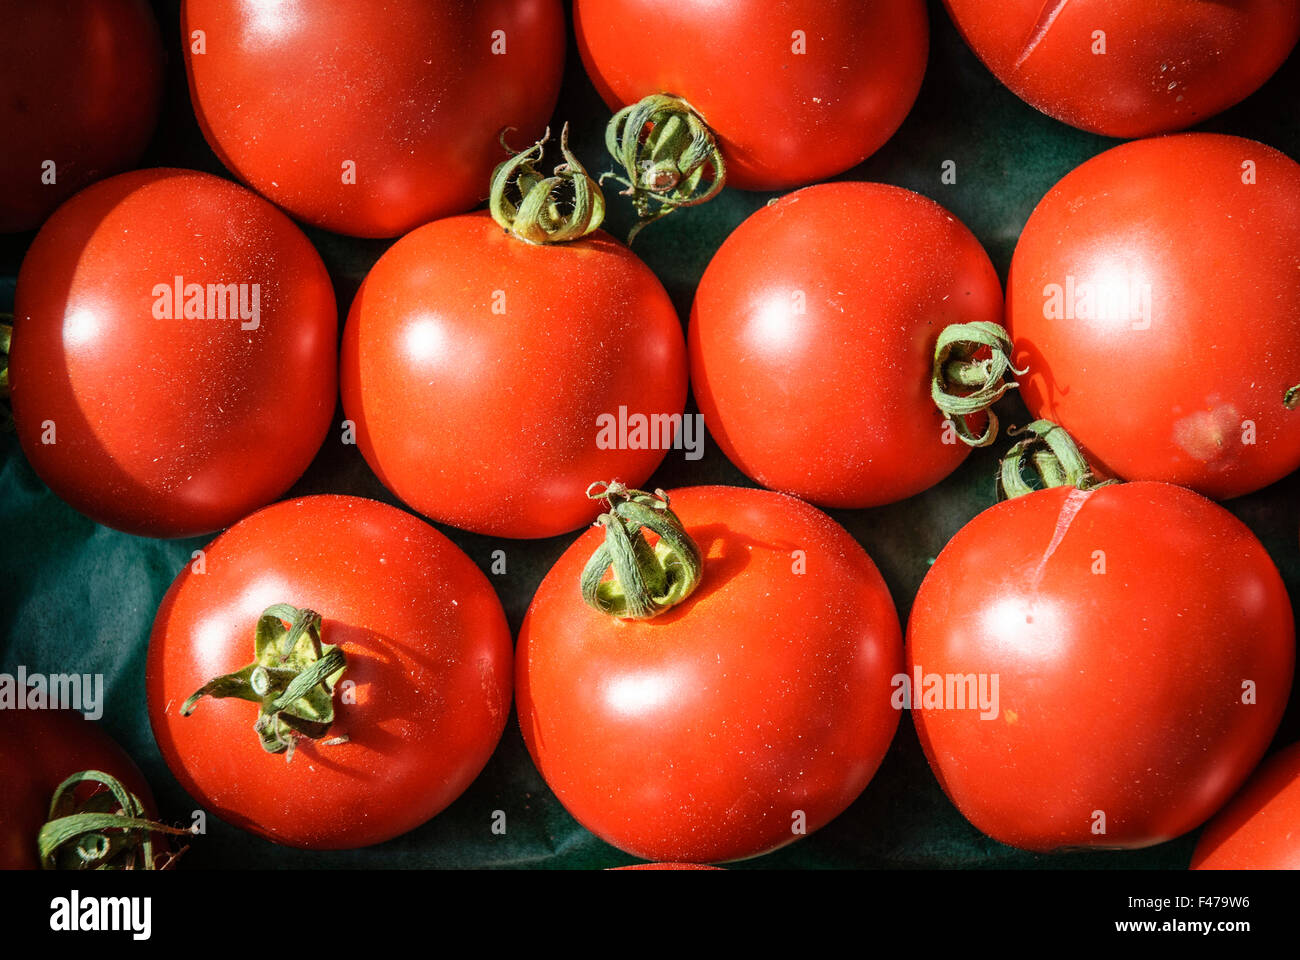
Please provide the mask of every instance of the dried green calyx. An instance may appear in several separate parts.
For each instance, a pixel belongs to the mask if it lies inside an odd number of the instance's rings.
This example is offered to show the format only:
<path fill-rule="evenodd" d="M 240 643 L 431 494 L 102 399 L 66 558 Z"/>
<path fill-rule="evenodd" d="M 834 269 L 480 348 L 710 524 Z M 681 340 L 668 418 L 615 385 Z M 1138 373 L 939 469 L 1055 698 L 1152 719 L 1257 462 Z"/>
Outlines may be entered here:
<path fill-rule="evenodd" d="M 320 614 L 286 604 L 276 604 L 266 609 L 255 626 L 255 660 L 237 672 L 212 679 L 192 695 L 181 707 L 181 714 L 188 717 L 202 697 L 244 699 L 260 705 L 254 728 L 264 749 L 271 754 L 291 751 L 296 738 L 323 739 L 334 721 L 334 690 L 347 665 L 342 649 L 322 642 Z"/>
<path fill-rule="evenodd" d="M 599 611 L 619 618 L 643 620 L 655 617 L 686 599 L 700 583 L 703 561 L 700 550 L 669 506 L 669 499 L 661 489 L 651 493 L 630 489 L 617 481 L 593 484 L 587 491 L 588 498 L 607 501 L 608 511 L 597 518 L 597 524 L 604 528 L 605 539 L 586 564 L 580 578 L 583 600 Z M 659 538 L 652 548 L 645 536 L 647 530 Z M 611 570 L 612 578 L 604 579 Z"/>

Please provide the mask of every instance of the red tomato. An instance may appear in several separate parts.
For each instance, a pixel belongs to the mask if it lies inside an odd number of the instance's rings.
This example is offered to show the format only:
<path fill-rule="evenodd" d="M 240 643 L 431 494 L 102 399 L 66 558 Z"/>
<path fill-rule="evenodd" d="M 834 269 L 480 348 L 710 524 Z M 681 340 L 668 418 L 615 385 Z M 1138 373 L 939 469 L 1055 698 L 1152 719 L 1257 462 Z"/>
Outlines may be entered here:
<path fill-rule="evenodd" d="M 157 24 L 146 0 L 0 0 L 0 130 L 4 130 L 4 145 L 0 152 L 0 233 L 36 229 L 59 204 L 88 183 L 131 167 L 145 150 L 157 118 L 163 85 L 162 45 Z"/>
<path fill-rule="evenodd" d="M 807 187 L 755 212 L 722 244 L 698 286 L 689 332 L 692 384 L 711 435 L 737 467 L 762 484 L 831 507 L 864 507 L 896 501 L 926 489 L 953 471 L 968 454 L 931 399 L 930 381 L 938 332 L 953 323 L 1002 322 L 1002 286 L 986 253 L 967 228 L 938 204 L 909 190 L 881 184 L 844 182 Z"/>
<path fill-rule="evenodd" d="M 613 845 L 648 860 L 718 862 L 755 856 L 792 842 L 800 825 L 811 833 L 838 815 L 860 794 L 878 767 L 896 730 L 899 714 L 890 705 L 890 679 L 902 666 L 898 618 L 883 580 L 862 548 L 828 516 L 796 499 L 762 490 L 697 486 L 672 493 L 671 506 L 704 555 L 701 584 L 682 603 L 648 621 L 621 620 L 585 605 L 579 591 L 580 572 L 602 539 L 599 530 L 588 531 L 565 552 L 543 581 L 520 629 L 516 694 L 522 733 L 535 763 L 556 796 L 586 828 Z"/>
<path fill-rule="evenodd" d="M 633 253 L 601 231 L 575 242 L 529 245 L 505 233 L 483 212 L 431 223 L 398 241 L 375 265 L 353 302 L 342 345 L 341 384 L 345 415 L 356 423 L 358 444 L 368 463 L 388 488 L 417 511 L 442 522 L 492 536 L 546 537 L 572 530 L 591 520 L 599 508 L 584 495 L 593 476 L 617 476 L 633 486 L 647 479 L 665 455 L 663 431 L 633 433 L 633 417 L 679 416 L 686 399 L 687 367 L 680 323 L 662 284 Z M 625 408 L 629 427 L 625 438 L 603 428 Z"/>
<path fill-rule="evenodd" d="M 517 128 L 509 137 L 524 144 L 541 134 L 558 96 L 564 57 L 564 18 L 559 0 L 384 0 L 334 0 L 328 3 L 267 3 L 260 0 L 186 0 L 180 14 L 191 97 L 202 132 L 223 163 L 246 183 L 303 221 L 348 235 L 394 237 L 428 221 L 467 210 L 485 198 L 492 169 L 504 156 L 498 137 L 505 128 Z"/>
<path fill-rule="evenodd" d="M 913 690 L 913 715 L 920 741 L 945 793 L 976 827 L 1001 842 L 1040 852 L 1076 847 L 1138 848 L 1166 841 L 1195 828 L 1227 800 L 1264 753 L 1285 709 L 1294 665 L 1294 624 L 1285 586 L 1263 547 L 1243 524 L 1225 510 L 1181 487 L 1137 481 L 1083 491 L 1059 486 L 1000 503 L 977 516 L 943 550 L 919 589 L 908 627 L 908 670 L 923 677 L 970 677 L 998 690 L 991 710 L 961 709 L 954 696 L 926 702 Z"/>
<path fill-rule="evenodd" d="M 207 548 L 204 573 L 188 567 L 171 586 L 159 610 L 149 644 L 146 681 L 150 721 L 163 756 L 178 780 L 203 806 L 233 824 L 285 845 L 322 849 L 350 848 L 381 842 L 425 822 L 455 800 L 481 771 L 502 733 L 510 706 L 512 650 L 504 613 L 489 583 L 468 557 L 432 527 L 391 506 L 353 497 L 315 496 L 268 506 L 230 529 Z M 240 699 L 200 699 L 189 716 L 181 715 L 182 704 L 208 681 L 244 667 L 253 660 L 255 630 L 265 609 L 279 602 L 313 610 L 322 616 L 321 640 L 344 651 L 347 663 L 333 696 L 335 719 L 321 741 L 297 737 L 291 758 L 265 751 L 254 728 L 258 706 Z"/>
<path fill-rule="evenodd" d="M 793 0 L 781 4 L 750 0 L 574 0 L 574 25 L 580 54 L 595 87 L 613 111 L 660 92 L 686 99 L 719 139 L 727 165 L 727 183 L 746 189 L 781 189 L 830 177 L 860 163 L 883 145 L 902 123 L 919 91 L 928 53 L 928 21 L 923 0 Z"/>
<path fill-rule="evenodd" d="M 1191 869 L 1300 869 L 1300 744 L 1293 744 L 1266 761 L 1228 805 L 1213 818 L 1201 836 L 1192 858 Z"/>
<path fill-rule="evenodd" d="M 10 370 L 13 408 L 19 439 L 36 472 L 59 496 L 96 521 L 135 534 L 169 537 L 193 536 L 227 526 L 280 495 L 303 473 L 321 444 L 335 405 L 337 317 L 332 287 L 320 258 L 303 234 L 272 205 L 229 181 L 194 171 L 159 169 L 124 174 L 90 187 L 62 207 L 38 234 L 18 273 Z"/>
<path fill-rule="evenodd" d="M 154 814 L 154 802 L 147 783 L 126 752 L 95 724 L 70 711 L 0 709 L 0 840 L 0 869 L 37 869 L 40 865 L 37 840 L 41 827 L 49 820 L 50 804 L 58 786 L 70 775 L 87 770 L 100 770 L 116 778 L 143 803 L 151 818 Z"/>
<path fill-rule="evenodd" d="M 1079 128 L 1114 137 L 1134 138 L 1186 128 L 1233 105 L 1259 88 L 1282 63 L 1300 36 L 1300 5 L 1293 0 L 1235 0 L 1225 3 L 1194 0 L 1036 0 L 944 0 L 963 37 L 999 80 L 1025 101 L 1045 113 Z"/>
<path fill-rule="evenodd" d="M 705 864 L 675 862 L 677 863 L 644 863 L 608 868 L 613 871 L 644 870 L 656 871 L 665 870 L 720 870 L 721 868 Z"/>
<path fill-rule="evenodd" d="M 1285 398 L 1300 381 L 1300 342 L 1292 315 L 1278 305 L 1300 302 L 1300 165 L 1261 143 L 1228 136 L 1188 134 L 1121 145 L 1090 160 L 1067 175 L 1042 200 L 1029 219 L 1014 254 L 1008 282 L 1008 325 L 1015 340 L 1017 364 L 1031 370 L 1021 381 L 1026 402 L 1035 415 L 1059 423 L 1073 435 L 1099 470 L 1129 479 L 1165 480 L 1222 500 L 1259 489 L 1300 467 L 1300 409 L 1288 409 Z"/>

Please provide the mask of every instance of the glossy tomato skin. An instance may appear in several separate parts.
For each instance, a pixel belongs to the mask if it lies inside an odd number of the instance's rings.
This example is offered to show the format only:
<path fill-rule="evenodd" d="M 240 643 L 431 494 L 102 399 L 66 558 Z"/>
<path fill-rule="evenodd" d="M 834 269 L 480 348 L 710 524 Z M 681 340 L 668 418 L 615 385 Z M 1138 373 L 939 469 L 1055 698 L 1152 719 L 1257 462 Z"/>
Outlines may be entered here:
<path fill-rule="evenodd" d="M 694 870 L 720 870 L 721 868 L 706 864 L 679 862 L 673 863 L 644 863 L 608 868 L 613 871 L 629 871 L 638 870 L 661 871 Z"/>
<path fill-rule="evenodd" d="M 766 190 L 783 189 L 831 177 L 856 165 L 878 150 L 900 126 L 920 90 L 928 53 L 928 20 L 923 0 L 794 0 L 780 4 L 751 0 L 575 0 L 574 27 L 581 56 L 590 79 L 612 111 L 659 92 L 683 97 L 700 113 L 719 140 L 727 165 L 727 183 L 743 189 Z"/>
<path fill-rule="evenodd" d="M 564 20 L 560 0 L 356 0 L 268 5 L 257 0 L 185 0 L 181 20 L 191 98 L 202 131 L 217 155 L 240 179 L 303 221 L 341 233 L 366 237 L 395 237 L 431 220 L 466 211 L 486 198 L 493 167 L 507 156 L 498 139 L 505 128 L 516 150 L 541 136 L 558 96 L 564 57 Z M 204 32 L 207 52 L 194 53 L 194 31 Z"/>
<path fill-rule="evenodd" d="M 913 720 L 926 755 L 947 796 L 976 827 L 1003 843 L 1039 852 L 1081 847 L 1138 848 L 1170 840 L 1198 826 L 1228 799 L 1263 755 L 1285 709 L 1294 665 L 1294 623 L 1284 584 L 1261 544 L 1235 516 L 1188 490 L 1167 484 L 1136 482 L 1093 489 L 1053 488 L 1001 503 L 976 516 L 943 550 L 919 590 L 908 626 L 908 673 L 998 677 L 997 712 L 985 718 L 980 711 L 913 704 Z M 1254 703 L 1244 703 L 1246 684 L 1253 684 Z M 1105 833 L 1093 833 L 1102 812 Z"/>
<path fill-rule="evenodd" d="M 1270 758 L 1255 772 L 1242 790 L 1209 823 L 1201 835 L 1192 858 L 1191 869 L 1300 869 L 1300 744 L 1293 744 Z"/>
<path fill-rule="evenodd" d="M 40 829 L 48 819 L 49 806 L 56 789 L 69 775 L 87 770 L 100 770 L 116 778 L 143 803 L 152 818 L 156 810 L 147 782 L 129 756 L 98 725 L 71 711 L 0 709 L 0 830 L 0 869 L 38 869 L 40 865 L 37 840 Z"/>
<path fill-rule="evenodd" d="M 1030 368 L 1021 391 L 1033 414 L 1062 424 L 1086 450 L 1097 469 L 1128 479 L 1161 480 L 1187 486 L 1218 500 L 1238 496 L 1274 482 L 1300 466 L 1300 412 L 1284 407 L 1283 396 L 1300 381 L 1300 341 L 1289 305 L 1300 301 L 1300 164 L 1254 140 L 1207 134 L 1185 134 L 1121 145 L 1082 164 L 1053 187 L 1031 215 L 1014 253 L 1008 282 L 1007 313 L 1018 365 Z"/>
<path fill-rule="evenodd" d="M 546 537 L 572 530 L 591 520 L 600 508 L 584 494 L 595 478 L 616 477 L 633 487 L 647 479 L 665 455 L 664 445 L 630 448 L 642 440 L 629 432 L 620 450 L 616 430 L 602 435 L 602 416 L 679 415 L 686 401 L 687 367 L 680 322 L 662 284 L 634 254 L 602 231 L 570 244 L 529 245 L 503 232 L 485 212 L 430 223 L 399 241 L 377 262 L 352 303 L 342 345 L 341 384 L 345 415 L 356 424 L 358 446 L 382 482 L 415 510 L 444 523 L 497 537 Z"/>
<path fill-rule="evenodd" d="M 0 153 L 0 234 L 35 229 L 63 201 L 89 183 L 131 167 L 146 149 L 157 119 L 163 84 L 163 52 L 158 26 L 146 0 L 50 0 L 34 4 L 25 0 L 2 0 L 0 10 L 0 130 L 4 130 L 4 146 Z M 43 165 L 53 160 L 54 183 L 44 183 L 49 171 Z"/>
<path fill-rule="evenodd" d="M 375 844 L 417 827 L 455 800 L 481 771 L 501 735 L 510 706 L 513 652 L 504 613 L 487 579 L 464 553 L 429 525 L 395 507 L 359 498 L 328 495 L 281 502 L 254 514 L 222 535 L 207 550 L 203 575 L 189 567 L 174 581 L 158 612 L 149 644 L 146 684 L 150 721 L 160 750 L 177 779 L 203 807 L 235 825 L 282 844 L 315 849 L 342 849 Z M 336 719 L 326 737 L 347 737 L 345 744 L 300 740 L 291 759 L 264 752 L 253 729 L 258 707 L 240 699 L 203 699 L 188 718 L 179 714 L 183 701 L 210 679 L 239 669 L 252 661 L 256 621 L 268 606 L 282 602 L 317 611 L 323 617 L 322 642 L 341 646 L 348 662 L 335 697 Z M 354 703 L 340 690 L 350 680 Z"/>
<path fill-rule="evenodd" d="M 701 585 L 682 604 L 648 622 L 622 621 L 585 606 L 578 587 L 581 569 L 600 542 L 599 530 L 588 531 L 562 556 L 543 581 L 522 624 L 517 655 L 517 710 L 526 745 L 549 787 L 578 821 L 602 839 L 643 859 L 671 862 L 721 862 L 752 857 L 794 841 L 794 811 L 804 810 L 808 833 L 832 820 L 860 794 L 878 767 L 896 730 L 899 715 L 890 705 L 890 679 L 902 666 L 898 618 L 883 580 L 862 548 L 828 516 L 796 499 L 767 491 L 724 487 L 698 487 L 673 491 L 670 504 L 705 555 Z M 804 573 L 794 551 L 803 551 Z"/>
<path fill-rule="evenodd" d="M 1113 137 L 1132 138 L 1184 129 L 1232 106 L 1259 88 L 1281 65 L 1300 36 L 1300 5 L 1293 0 L 1241 0 L 1231 3 L 1207 3 L 1200 0 L 1075 0 L 1068 2 L 1033 0 L 944 0 L 950 14 L 968 44 L 1002 83 L 1035 108 L 1072 126 Z M 1104 32 L 1104 53 L 1100 51 L 1097 31 Z"/>
<path fill-rule="evenodd" d="M 156 169 L 123 174 L 90 187 L 62 207 L 38 234 L 18 273 L 10 370 L 13 408 L 19 440 L 34 469 L 60 497 L 98 522 L 135 534 L 163 537 L 192 536 L 225 527 L 282 494 L 305 470 L 322 442 L 335 406 L 337 317 L 330 278 L 312 245 L 290 220 L 263 199 L 226 180 L 190 170 Z M 208 311 L 208 285 L 242 284 L 249 321 L 232 314 L 225 296 Z M 204 287 L 201 318 L 183 316 L 188 294 L 171 296 L 177 278 Z"/>
<path fill-rule="evenodd" d="M 804 188 L 757 212 L 737 228 L 714 256 L 698 286 L 689 332 L 692 385 L 711 435 L 740 470 L 764 485 L 832 507 L 865 507 L 897 501 L 928 488 L 952 472 L 969 453 L 931 400 L 930 385 L 937 336 L 950 323 L 1002 322 L 1002 286 L 987 255 L 969 229 L 935 202 L 911 191 L 883 184 L 842 182 Z"/>

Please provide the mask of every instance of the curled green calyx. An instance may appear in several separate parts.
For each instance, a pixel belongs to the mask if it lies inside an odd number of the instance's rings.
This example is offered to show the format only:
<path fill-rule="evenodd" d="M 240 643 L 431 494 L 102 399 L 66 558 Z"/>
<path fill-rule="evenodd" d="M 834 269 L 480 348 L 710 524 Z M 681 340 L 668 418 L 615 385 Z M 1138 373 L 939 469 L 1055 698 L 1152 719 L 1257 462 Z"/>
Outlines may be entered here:
<path fill-rule="evenodd" d="M 181 706 L 181 716 L 190 716 L 201 697 L 238 698 L 259 704 L 259 715 L 253 727 L 267 753 L 291 752 L 297 737 L 318 740 L 324 738 L 335 718 L 333 696 L 337 684 L 347 665 L 342 649 L 321 642 L 321 615 L 283 603 L 266 608 L 255 627 L 255 661 L 236 672 L 210 680 Z"/>
<path fill-rule="evenodd" d="M 102 771 L 88 770 L 71 775 L 58 786 L 51 801 L 48 819 L 39 832 L 37 841 L 41 868 L 52 870 L 151 870 L 169 868 L 183 850 L 173 854 L 156 835 L 188 835 L 190 831 L 149 820 L 142 802 L 117 779 Z M 81 784 L 93 784 L 97 789 L 79 803 L 77 796 Z"/>
<path fill-rule="evenodd" d="M 1286 390 L 1283 399 L 1283 404 L 1286 409 L 1290 410 L 1294 410 L 1300 407 L 1300 383 Z"/>
<path fill-rule="evenodd" d="M 1031 422 L 1022 431 L 1010 426 L 1007 431 L 1008 436 L 1021 436 L 1002 460 L 998 485 L 1004 497 L 1010 499 L 1030 493 L 1037 489 L 1065 486 L 1072 486 L 1082 490 L 1090 490 L 1117 482 L 1112 480 L 1099 481 L 1071 437 L 1062 427 L 1048 420 L 1041 419 Z M 1024 474 L 1026 468 L 1031 469 L 1038 479 L 1037 486 L 1026 480 Z"/>
<path fill-rule="evenodd" d="M 625 175 L 605 174 L 624 186 L 622 195 L 631 197 L 639 220 L 628 236 L 629 244 L 645 226 L 680 207 L 697 205 L 713 198 L 725 185 L 726 165 L 714 135 L 701 117 L 685 100 L 666 94 L 654 94 L 617 112 L 606 127 L 606 145 L 610 154 L 623 170 Z"/>
<path fill-rule="evenodd" d="M 1008 377 L 1028 372 L 1014 368 L 1011 360 L 1012 342 L 1005 328 L 991 321 L 949 325 L 940 332 L 934 356 L 931 391 L 933 401 L 952 424 L 959 438 L 971 447 L 983 447 L 992 443 L 998 432 L 998 419 L 990 407 L 1017 384 Z M 971 430 L 964 418 L 981 412 L 988 414 L 984 430 L 978 435 Z"/>
<path fill-rule="evenodd" d="M 561 130 L 560 147 L 564 162 L 555 167 L 552 176 L 546 177 L 536 168 L 542 159 L 550 131 L 532 146 L 498 165 L 492 175 L 489 202 L 489 210 L 494 220 L 512 235 L 529 243 L 548 244 L 576 240 L 596 230 L 602 223 L 605 211 L 604 193 L 568 146 L 568 123 Z M 501 144 L 510 152 L 503 135 Z"/>
<path fill-rule="evenodd" d="M 668 496 L 660 489 L 652 494 L 630 489 L 616 481 L 592 484 L 587 491 L 588 498 L 607 501 L 608 511 L 597 518 L 597 524 L 604 528 L 605 539 L 586 564 L 581 576 L 581 590 L 584 601 L 602 613 L 625 619 L 643 620 L 653 618 L 686 599 L 700 583 L 703 559 L 700 550 L 669 506 Z M 644 535 L 647 529 L 659 538 L 652 548 Z M 612 570 L 612 579 L 605 579 L 606 572 Z"/>

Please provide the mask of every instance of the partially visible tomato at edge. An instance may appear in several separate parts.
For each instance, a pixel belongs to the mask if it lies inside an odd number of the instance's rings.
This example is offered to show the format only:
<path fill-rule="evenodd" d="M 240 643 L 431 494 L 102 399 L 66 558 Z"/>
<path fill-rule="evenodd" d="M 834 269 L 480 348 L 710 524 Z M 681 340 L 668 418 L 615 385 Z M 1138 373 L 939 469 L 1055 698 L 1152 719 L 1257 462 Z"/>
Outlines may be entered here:
<path fill-rule="evenodd" d="M 231 181 L 186 169 L 150 169 L 123 174 L 90 186 L 63 205 L 38 233 L 22 264 L 17 281 L 9 374 L 17 436 L 31 465 L 57 495 L 97 522 L 137 535 L 168 537 L 195 536 L 228 526 L 284 493 L 308 466 L 323 441 L 336 401 L 338 323 L 332 285 L 318 253 L 291 220 L 265 200 Z"/>
<path fill-rule="evenodd" d="M 1020 378 L 1022 396 L 1033 414 L 1064 426 L 1101 472 L 1129 480 L 1159 480 L 1186 486 L 1214 499 L 1229 499 L 1267 486 L 1300 467 L 1300 406 L 1287 407 L 1288 394 L 1300 383 L 1300 332 L 1292 305 L 1300 302 L 1300 164 L 1267 145 L 1239 137 L 1194 132 L 1123 144 L 1093 157 L 1063 177 L 1035 207 L 1016 245 L 1007 284 L 1007 325 L 1014 340 L 1014 361 L 1029 372 Z"/>
<path fill-rule="evenodd" d="M 1003 84 L 1035 108 L 1070 125 L 1112 137 L 1132 138 L 1184 129 L 1232 106 L 1259 88 L 1281 65 L 1300 36 L 1300 5 L 1293 0 L 1236 0 L 1229 2 L 1182 0 L 944 0 L 950 14 L 968 44 Z"/>
<path fill-rule="evenodd" d="M 617 110 L 652 94 L 667 93 L 687 100 L 719 139 L 727 166 L 727 183 L 745 189 L 782 189 L 824 179 L 853 167 L 878 150 L 899 128 L 919 93 L 928 55 L 928 18 L 923 0 L 788 0 L 779 4 L 761 0 L 577 0 L 574 6 L 574 32 L 587 73 L 610 109 Z"/>
<path fill-rule="evenodd" d="M 466 211 L 486 197 L 492 168 L 506 156 L 498 139 L 507 129 L 512 143 L 525 144 L 540 136 L 558 97 L 564 62 L 564 12 L 559 0 L 350 0 L 269 4 L 260 0 L 185 0 L 180 19 L 191 98 L 203 135 L 222 162 L 244 182 L 298 218 L 325 229 L 360 237 L 394 237 L 433 219 Z M 197 33 L 203 34 L 204 50 L 196 53 Z"/>
<path fill-rule="evenodd" d="M 1191 863 L 1191 869 L 1300 869 L 1300 744 L 1293 744 L 1266 760 L 1236 796 L 1207 825 L 1196 846 Z"/>
<path fill-rule="evenodd" d="M 0 234 L 34 229 L 62 202 L 90 182 L 129 169 L 144 151 L 154 130 L 163 88 L 163 49 L 158 27 L 147 0 L 0 0 L 0 130 L 4 132 L 0 158 Z"/>
<path fill-rule="evenodd" d="M 117 778 L 127 790 L 139 798 L 151 818 L 155 816 L 154 801 L 147 782 L 127 753 L 96 724 L 71 711 L 1 709 L 0 714 L 0 812 L 0 869 L 39 869 L 38 836 L 41 827 L 46 823 L 54 792 L 67 777 L 83 771 L 98 770 Z"/>

